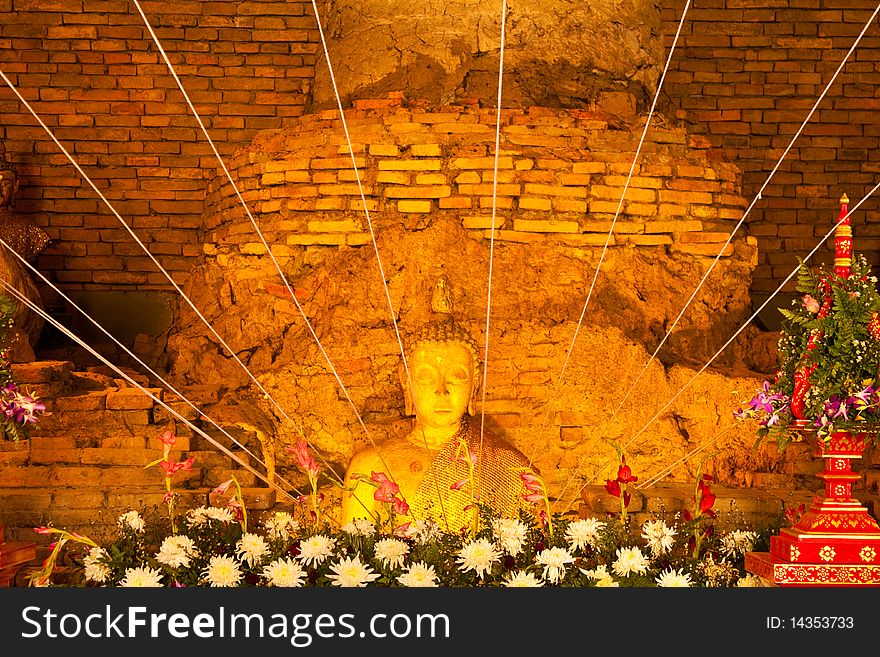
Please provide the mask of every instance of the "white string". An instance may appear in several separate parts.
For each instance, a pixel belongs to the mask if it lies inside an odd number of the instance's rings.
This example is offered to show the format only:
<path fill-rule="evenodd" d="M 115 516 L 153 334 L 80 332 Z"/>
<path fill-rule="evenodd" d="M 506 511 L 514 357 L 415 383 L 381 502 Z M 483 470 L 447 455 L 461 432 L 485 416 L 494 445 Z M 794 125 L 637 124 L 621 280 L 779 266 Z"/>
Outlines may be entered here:
<path fill-rule="evenodd" d="M 290 421 L 305 440 L 305 435 L 297 422 L 287 414 L 277 401 L 273 398 L 210 323 L 195 306 L 191 300 L 175 282 L 167 271 L 150 252 L 134 232 L 125 222 L 113 206 L 79 165 L 46 125 L 40 117 L 12 84 L 4 72 L 0 69 L 0 76 L 12 90 L 84 179 L 92 188 L 136 242 L 165 276 L 168 281 L 212 333 L 257 386 L 266 398 L 271 401 L 283 416 Z M 329 471 L 342 483 L 342 479 L 314 445 L 310 445 Z"/>
<path fill-rule="evenodd" d="M 247 374 L 267 399 L 271 401 L 283 416 L 295 426 L 299 433 L 303 434 L 302 430 L 296 422 L 291 418 L 287 414 L 257 379 L 206 318 L 202 314 L 189 298 L 123 219 L 109 201 L 64 147 L 11 82 L 1 69 L 0 76 L 34 117 L 62 152 L 131 236 L 158 268 L 178 293 Z"/>
<path fill-rule="evenodd" d="M 252 225 L 301 316 L 337 382 L 355 414 L 360 425 L 375 448 L 375 444 L 363 420 L 348 391 L 297 298 L 276 257 L 269 246 L 249 207 L 232 177 L 223 159 L 219 153 L 199 114 L 190 99 L 176 71 L 143 11 L 138 0 L 133 0 L 154 42 L 176 82 L 187 104 L 192 112 L 229 182 L 232 186 Z M 384 466 L 387 467 L 379 454 Z"/>
<path fill-rule="evenodd" d="M 239 465 L 247 470 L 276 490 L 294 501 L 297 499 L 275 483 L 271 481 L 250 465 L 230 450 L 215 440 L 202 430 L 165 402 L 156 396 L 115 365 L 109 361 L 81 339 L 12 286 L 0 276 L 0 285 L 28 307 L 96 357 L 147 396 L 189 427 L 193 431 L 211 443 Z"/>
<path fill-rule="evenodd" d="M 550 416 L 572 353 L 589 305 L 601 267 L 610 244 L 614 229 L 623 205 L 647 132 L 649 128 L 670 63 L 685 19 L 690 5 L 690 0 L 687 0 L 671 47 L 661 76 L 656 91 L 629 170 L 622 193 L 609 230 L 581 313 L 570 345 L 567 351 L 562 368 L 558 377 L 546 409 L 538 437 L 533 446 L 530 462 L 534 458 L 540 439 L 544 436 Z"/>
<path fill-rule="evenodd" d="M 832 77 L 816 101 L 805 119 L 792 138 L 769 175 L 739 221 L 737 223 L 688 300 L 638 376 L 631 386 L 613 414 L 609 424 L 617 415 L 637 384 L 659 352 L 709 276 L 756 203 L 761 200 L 763 192 L 769 184 L 797 139 L 803 131 L 814 113 L 859 43 L 873 20 L 880 11 L 880 4 L 878 4 L 870 19 L 866 23 Z M 580 471 L 585 459 L 582 457 L 574 473 L 568 480 L 560 493 L 560 498 L 570 484 Z"/>
<path fill-rule="evenodd" d="M 880 4 L 869 20 L 819 97 L 802 124 L 777 162 L 775 166 L 744 214 L 735 227 L 708 269 L 703 276 L 696 288 L 635 380 L 629 388 L 612 415 L 609 424 L 613 421 L 665 343 L 692 302 L 737 232 L 742 225 L 756 203 L 762 198 L 762 194 L 776 173 L 782 162 L 802 132 L 841 71 L 850 56 L 858 44 L 874 17 L 880 10 Z"/>
<path fill-rule="evenodd" d="M 2 246 L 42 280 L 48 287 L 58 294 L 97 328 L 171 391 L 185 402 L 202 417 L 213 425 L 237 446 L 268 470 L 266 464 L 243 444 L 237 440 L 215 421 L 203 412 L 181 392 L 155 371 L 146 363 L 115 337 L 44 275 L 34 267 L 4 240 L 0 237 L 0 246 Z M 276 473 L 276 478 L 302 496 L 302 491 Z"/>
<path fill-rule="evenodd" d="M 880 182 L 870 190 L 866 196 L 851 209 L 834 225 L 798 265 L 791 272 L 776 289 L 708 361 L 643 427 L 624 444 L 623 449 L 627 447 L 670 407 L 675 400 L 694 382 L 698 376 L 708 368 L 739 335 L 742 331 L 746 329 L 757 316 L 797 273 L 802 266 L 818 251 L 833 234 L 836 229 L 847 219 L 872 195 L 880 188 Z M 612 461 L 608 461 L 584 486 L 589 485 Z M 579 494 L 582 487 L 568 505 L 566 511 Z"/>
<path fill-rule="evenodd" d="M 404 366 L 410 391 L 412 392 L 412 385 L 409 368 L 389 290 L 384 269 L 380 255 L 373 225 L 355 156 L 353 146 L 344 112 L 341 97 L 337 85 L 319 12 L 315 0 L 310 0 L 315 15 L 319 35 L 333 88 L 342 125 L 348 146 L 349 153 L 357 185 L 375 253 L 386 298 Z"/>
<path fill-rule="evenodd" d="M 319 11 L 315 0 L 311 0 L 312 9 L 315 15 L 317 27 L 331 82 L 333 87 L 341 122 L 348 146 L 350 158 L 372 242 L 387 302 L 406 375 L 407 383 L 410 393 L 410 397 L 415 405 L 415 395 L 411 375 L 397 321 L 387 282 L 386 277 L 360 175 L 358 168 L 341 98 L 332 65 Z M 440 500 L 441 510 L 447 529 L 449 529 L 448 519 L 437 479 L 435 478 L 438 499 Z M 422 433 L 425 449 L 430 450 L 424 432 Z M 393 475 L 388 471 L 389 476 L 393 479 Z M 377 447 L 377 454 L 381 455 Z"/>
<path fill-rule="evenodd" d="M 494 165 L 493 174 L 492 205 L 488 281 L 486 321 L 485 328 L 485 338 L 482 386 L 480 437 L 480 449 L 479 460 L 481 475 L 483 472 L 483 442 L 485 422 L 485 410 L 489 356 L 490 328 L 493 270 L 497 201 L 497 179 L 500 149 L 501 102 L 502 98 L 506 17 L 507 5 L 506 0 L 502 0 L 498 82 Z"/>

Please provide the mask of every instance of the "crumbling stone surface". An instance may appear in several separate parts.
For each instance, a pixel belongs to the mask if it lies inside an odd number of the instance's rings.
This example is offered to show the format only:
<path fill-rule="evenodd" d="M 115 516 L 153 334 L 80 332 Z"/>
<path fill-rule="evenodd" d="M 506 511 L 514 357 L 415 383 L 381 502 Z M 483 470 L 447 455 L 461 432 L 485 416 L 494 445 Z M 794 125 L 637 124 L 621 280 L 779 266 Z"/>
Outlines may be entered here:
<path fill-rule="evenodd" d="M 490 104 L 496 104 L 501 36 L 501 3 L 487 3 L 481 0 L 427 0 L 416 4 L 403 0 L 332 0 L 321 10 L 330 59 L 338 88 L 347 105 L 354 99 L 378 97 L 389 91 L 404 91 L 408 97 L 446 103 L 463 98 L 476 98 Z M 587 107 L 604 93 L 626 91 L 641 99 L 653 94 L 659 75 L 663 52 L 659 5 L 653 0 L 604 0 L 585 3 L 568 0 L 509 0 L 504 57 L 503 106 Z M 313 109 L 337 106 L 325 57 L 318 62 L 313 91 Z"/>

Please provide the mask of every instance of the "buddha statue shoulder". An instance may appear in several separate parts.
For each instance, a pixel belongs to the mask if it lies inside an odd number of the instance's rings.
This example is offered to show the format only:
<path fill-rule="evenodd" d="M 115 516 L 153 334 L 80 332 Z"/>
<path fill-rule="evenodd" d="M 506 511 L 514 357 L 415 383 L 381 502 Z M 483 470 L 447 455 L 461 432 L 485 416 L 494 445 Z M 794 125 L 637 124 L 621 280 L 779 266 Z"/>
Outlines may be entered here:
<path fill-rule="evenodd" d="M 375 499 L 376 486 L 363 480 L 374 474 L 388 477 L 409 506 L 408 520 L 431 520 L 451 531 L 458 531 L 470 521 L 471 484 L 477 501 L 490 507 L 500 516 L 515 517 L 524 506 L 519 472 L 530 465 L 525 455 L 498 435 L 481 427 L 480 418 L 473 416 L 473 407 L 480 378 L 480 360 L 477 345 L 468 333 L 454 322 L 447 281 L 443 277 L 438 283 L 432 303 L 436 318 L 410 339 L 407 351 L 411 384 L 404 382 L 405 399 L 415 416 L 412 430 L 404 436 L 387 440 L 355 453 L 346 473 L 346 490 L 343 494 L 342 507 L 343 525 L 357 518 L 375 518 L 383 504 Z"/>

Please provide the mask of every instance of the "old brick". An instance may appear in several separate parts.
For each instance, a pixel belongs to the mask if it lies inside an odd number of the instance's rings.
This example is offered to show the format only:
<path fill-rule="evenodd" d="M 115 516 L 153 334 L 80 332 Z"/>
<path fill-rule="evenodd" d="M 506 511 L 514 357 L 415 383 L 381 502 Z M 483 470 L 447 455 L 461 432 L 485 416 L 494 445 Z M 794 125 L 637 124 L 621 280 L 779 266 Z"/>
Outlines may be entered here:
<path fill-rule="evenodd" d="M 60 411 L 77 410 L 81 411 L 102 410 L 105 408 L 106 398 L 106 392 L 101 391 L 97 392 L 92 392 L 82 395 L 67 397 L 58 397 L 55 401 L 55 410 Z"/>
<path fill-rule="evenodd" d="M 406 213 L 427 213 L 431 211 L 432 207 L 432 202 L 429 200 L 401 200 L 397 202 L 397 208 L 399 212 Z"/>
<path fill-rule="evenodd" d="M 378 167 L 380 171 L 437 171 L 441 170 L 442 160 L 428 159 L 423 160 L 379 160 Z"/>
<path fill-rule="evenodd" d="M 531 219 L 514 219 L 513 231 L 552 233 L 575 233 L 579 232 L 579 227 L 578 222 L 574 221 L 533 220 Z"/>
<path fill-rule="evenodd" d="M 387 187 L 384 191 L 384 195 L 389 198 L 409 198 L 414 199 L 437 198 L 447 197 L 451 195 L 451 188 L 447 185 L 440 185 L 438 186 L 425 186 Z"/>

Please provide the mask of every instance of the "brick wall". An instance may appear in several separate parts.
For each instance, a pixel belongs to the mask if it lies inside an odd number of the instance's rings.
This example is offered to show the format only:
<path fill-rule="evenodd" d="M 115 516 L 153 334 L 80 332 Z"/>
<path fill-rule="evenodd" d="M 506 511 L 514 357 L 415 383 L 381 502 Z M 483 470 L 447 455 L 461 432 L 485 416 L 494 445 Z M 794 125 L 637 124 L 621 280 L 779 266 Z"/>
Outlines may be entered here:
<path fill-rule="evenodd" d="M 183 281 L 201 247 L 199 234 L 205 179 L 213 177 L 216 163 L 130 3 L 122 0 L 0 0 L 0 63 L 2 67 L 178 281 Z M 694 0 L 666 85 L 669 102 L 695 133 L 704 134 L 742 168 L 745 198 L 752 199 L 873 8 L 870 0 Z M 175 1 L 142 3 L 223 155 L 246 143 L 261 129 L 290 126 L 304 110 L 314 69 L 317 38 L 309 3 L 262 0 Z M 829 226 L 841 192 L 856 200 L 875 182 L 880 154 L 880 99 L 874 97 L 880 48 L 875 24 L 749 217 L 748 231 L 760 239 L 761 260 L 752 289 L 759 295 L 772 289 Z M 0 88 L 0 133 L 23 176 L 16 210 L 31 216 L 58 241 L 38 265 L 68 289 L 168 289 L 164 279 L 5 87 Z M 857 246 L 875 260 L 880 246 L 880 226 L 865 225 L 865 215 L 855 218 Z M 667 42 L 671 42 L 684 0 L 662 0 Z"/>
<path fill-rule="evenodd" d="M 693 0 L 665 86 L 672 104 L 693 132 L 705 135 L 743 170 L 743 195 L 751 203 L 877 4 L 869 0 Z M 759 239 L 759 264 L 751 287 L 756 297 L 772 291 L 836 221 L 839 197 L 846 192 L 854 205 L 879 179 L 880 163 L 880 27 L 874 22 L 749 216 L 748 231 Z M 876 199 L 866 203 L 867 212 L 853 216 L 857 251 L 862 251 L 874 264 L 880 260 L 880 215 Z M 684 0 L 663 0 L 663 16 L 668 48 L 684 6 Z M 830 262 L 830 247 L 815 256 L 822 262 Z"/>
<path fill-rule="evenodd" d="M 0 0 L 0 66 L 119 212 L 178 282 L 183 282 L 202 246 L 200 237 L 205 179 L 215 176 L 216 160 L 132 4 L 126 0 Z M 287 126 L 303 111 L 315 63 L 314 21 L 305 2 L 273 2 L 265 0 L 177 0 L 170 2 L 141 2 L 142 6 L 221 153 L 226 156 L 263 129 Z M 0 137 L 4 137 L 9 159 L 17 164 L 22 182 L 15 208 L 45 228 L 55 242 L 37 264 L 66 289 L 169 289 L 169 283 L 77 173 L 4 83 L 0 92 Z"/>

